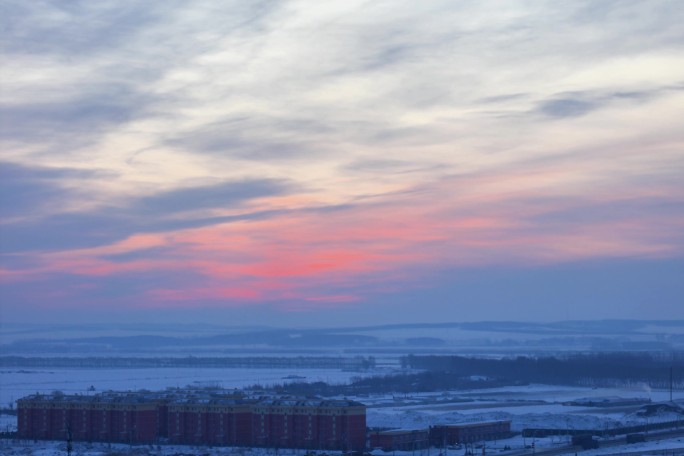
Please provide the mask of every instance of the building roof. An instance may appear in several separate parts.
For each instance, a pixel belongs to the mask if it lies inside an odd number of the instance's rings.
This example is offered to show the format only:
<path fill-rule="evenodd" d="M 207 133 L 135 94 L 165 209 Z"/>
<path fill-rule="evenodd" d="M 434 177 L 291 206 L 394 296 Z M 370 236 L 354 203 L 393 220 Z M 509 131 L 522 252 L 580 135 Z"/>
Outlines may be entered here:
<path fill-rule="evenodd" d="M 433 426 L 436 428 L 441 428 L 439 427 L 445 428 L 456 429 L 477 427 L 490 425 L 503 424 L 509 424 L 512 422 L 509 420 L 499 420 L 495 421 L 474 422 L 466 423 L 450 424 L 440 425 Z"/>
<path fill-rule="evenodd" d="M 117 392 L 109 391 L 90 395 L 76 394 L 64 394 L 57 392 L 50 394 L 36 394 L 23 397 L 18 402 L 30 401 L 39 402 L 107 403 L 134 404 L 165 402 L 171 405 L 217 405 L 226 406 L 249 405 L 272 407 L 276 406 L 289 407 L 306 407 L 327 408 L 366 407 L 362 403 L 344 399 L 326 399 L 310 397 L 273 396 L 249 397 L 226 390 L 167 390 L 159 392 L 142 391 L 138 392 Z"/>
<path fill-rule="evenodd" d="M 372 434 L 379 435 L 401 435 L 417 433 L 427 433 L 430 431 L 427 429 L 392 429 L 394 430 L 377 431 Z"/>

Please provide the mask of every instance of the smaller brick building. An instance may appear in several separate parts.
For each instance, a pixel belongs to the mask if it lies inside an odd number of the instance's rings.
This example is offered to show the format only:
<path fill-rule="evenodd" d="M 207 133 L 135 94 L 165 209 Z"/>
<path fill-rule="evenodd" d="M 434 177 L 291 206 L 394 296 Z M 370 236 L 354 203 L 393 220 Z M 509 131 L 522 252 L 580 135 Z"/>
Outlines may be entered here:
<path fill-rule="evenodd" d="M 385 451 L 401 450 L 405 451 L 409 451 L 427 448 L 430 442 L 428 429 L 422 430 L 395 430 L 372 432 L 370 435 L 370 449 L 379 448 Z"/>
<path fill-rule="evenodd" d="M 492 440 L 509 437 L 511 432 L 510 427 L 511 422 L 506 419 L 501 421 L 482 422 L 434 426 L 430 428 L 430 438 L 431 444 L 438 447 L 446 445 L 451 445 L 469 443 L 481 441 Z"/>

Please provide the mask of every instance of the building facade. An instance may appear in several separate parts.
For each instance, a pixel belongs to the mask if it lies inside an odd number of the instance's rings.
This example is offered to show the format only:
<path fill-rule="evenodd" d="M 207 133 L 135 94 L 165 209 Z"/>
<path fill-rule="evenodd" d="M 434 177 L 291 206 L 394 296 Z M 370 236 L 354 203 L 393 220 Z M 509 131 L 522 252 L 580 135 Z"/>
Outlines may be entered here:
<path fill-rule="evenodd" d="M 325 400 L 313 398 L 269 397 L 249 397 L 240 395 L 171 391 L 159 393 L 107 393 L 90 396 L 57 394 L 29 396 L 18 400 L 18 435 L 22 438 L 64 440 L 69 434 L 73 440 L 133 443 L 167 442 L 181 444 L 228 446 L 257 446 L 281 448 L 360 450 L 366 447 L 366 407 L 361 403 L 345 400 Z"/>
<path fill-rule="evenodd" d="M 96 396 L 58 395 L 35 395 L 18 400 L 18 433 L 20 437 L 52 440 L 65 439 L 68 434 L 75 440 L 119 442 L 136 442 L 147 443 L 155 441 L 158 434 L 157 407 L 158 401 L 138 395 Z"/>
<path fill-rule="evenodd" d="M 370 449 L 378 448 L 387 451 L 392 451 L 396 450 L 403 451 L 410 451 L 422 449 L 429 447 L 429 431 L 426 429 L 422 430 L 394 430 L 374 432 L 370 434 Z"/>
<path fill-rule="evenodd" d="M 511 433 L 510 427 L 511 422 L 506 419 L 501 421 L 481 422 L 434 426 L 430 428 L 430 438 L 432 445 L 439 447 L 446 445 L 452 445 L 499 439 L 509 437 Z"/>

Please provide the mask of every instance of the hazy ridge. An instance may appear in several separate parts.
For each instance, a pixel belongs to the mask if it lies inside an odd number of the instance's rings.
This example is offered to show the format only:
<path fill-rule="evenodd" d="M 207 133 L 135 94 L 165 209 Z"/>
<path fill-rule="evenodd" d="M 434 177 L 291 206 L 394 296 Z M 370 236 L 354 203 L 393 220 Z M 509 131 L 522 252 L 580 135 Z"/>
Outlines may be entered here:
<path fill-rule="evenodd" d="M 184 353 L 193 354 L 231 352 L 237 350 L 247 353 L 270 352 L 312 353 L 329 352 L 344 353 L 407 352 L 493 351 L 526 349 L 534 351 L 595 350 L 662 350 L 679 349 L 684 346 L 684 321 L 678 320 L 671 321 L 605 320 L 601 321 L 569 321 L 545 323 L 525 322 L 457 322 L 362 326 L 315 329 L 307 328 L 228 327 L 217 325 L 148 325 L 134 324 L 41 326 L 16 324 L 3 326 L 3 339 L 0 344 L 0 350 L 4 355 L 14 354 L 29 355 L 145 353 L 160 354 Z"/>

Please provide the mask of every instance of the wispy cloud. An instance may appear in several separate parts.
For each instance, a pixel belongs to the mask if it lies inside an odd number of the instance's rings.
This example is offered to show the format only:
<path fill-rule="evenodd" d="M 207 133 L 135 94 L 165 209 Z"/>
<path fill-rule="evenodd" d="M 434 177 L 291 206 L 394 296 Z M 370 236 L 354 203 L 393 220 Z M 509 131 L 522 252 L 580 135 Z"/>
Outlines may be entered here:
<path fill-rule="evenodd" d="M 5 180 L 3 185 L 8 204 L 3 205 L 7 218 L 32 215 L 4 225 L 1 244 L 3 253 L 17 253 L 27 251 L 58 250 L 105 245 L 125 239 L 138 233 L 169 231 L 267 216 L 270 212 L 251 209 L 244 204 L 251 200 L 290 193 L 291 189 L 288 182 L 262 179 L 220 183 L 212 185 L 173 189 L 147 196 L 125 199 L 116 205 L 105 205 L 86 210 L 70 210 L 65 203 L 58 212 L 48 211 L 41 217 L 39 207 L 43 205 L 53 205 L 61 199 L 66 199 L 68 191 L 59 189 L 54 181 L 59 175 L 65 180 L 67 176 L 83 174 L 73 170 L 49 170 L 24 168 L 9 164 L 7 171 L 11 177 Z M 25 170 L 24 175 L 51 176 L 52 180 L 44 183 L 22 177 L 16 170 Z"/>
<path fill-rule="evenodd" d="M 3 17 L 3 85 L 0 124 L 3 157 L 1 246 L 2 276 L 13 298 L 29 302 L 58 282 L 70 283 L 61 294 L 48 293 L 56 303 L 91 299 L 128 306 L 251 305 L 267 302 L 294 310 L 373 304 L 385 290 L 424 289 L 450 268 L 530 268 L 585 261 L 680 258 L 684 253 L 681 117 L 684 104 L 683 11 L 678 2 L 581 2 L 529 5 L 513 2 L 343 2 L 320 4 L 295 0 L 280 2 L 82 2 L 8 2 Z"/>

